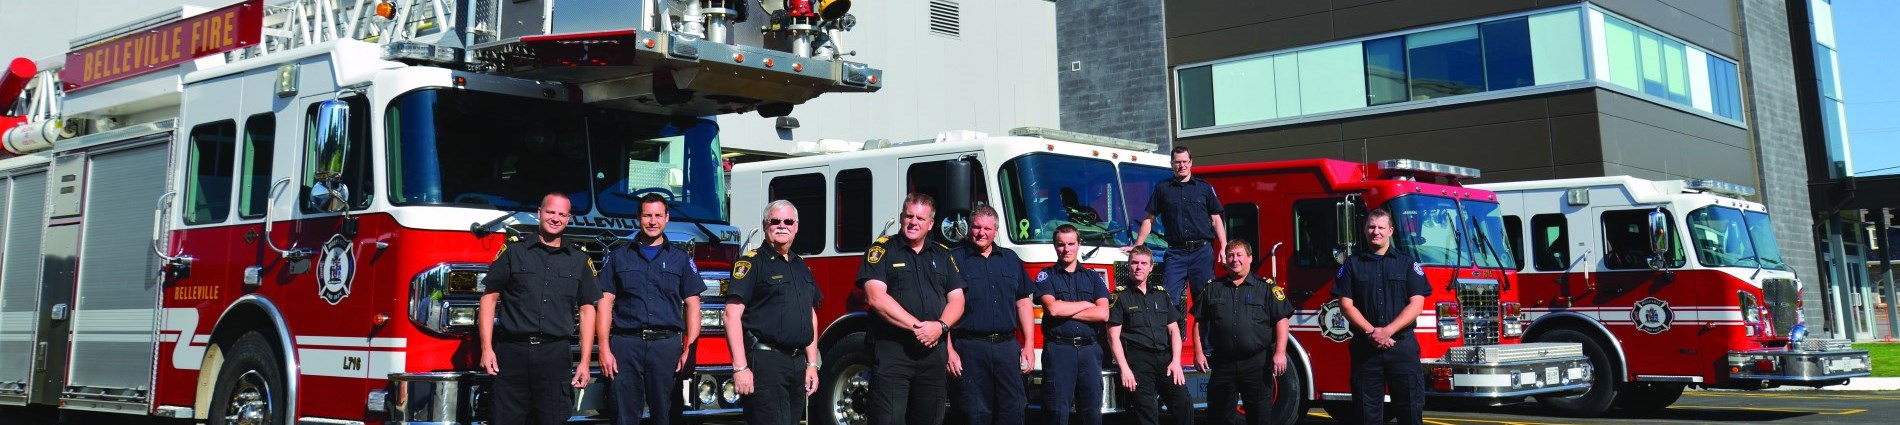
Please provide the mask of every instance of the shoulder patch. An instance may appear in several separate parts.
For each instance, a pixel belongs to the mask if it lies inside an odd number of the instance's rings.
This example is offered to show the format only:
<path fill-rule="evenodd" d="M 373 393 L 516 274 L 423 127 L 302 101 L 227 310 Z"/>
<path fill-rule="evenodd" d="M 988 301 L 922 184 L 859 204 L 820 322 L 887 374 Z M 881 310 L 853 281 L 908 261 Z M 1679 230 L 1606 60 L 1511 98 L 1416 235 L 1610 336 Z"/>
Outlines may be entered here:
<path fill-rule="evenodd" d="M 501 248 L 497 252 L 494 259 L 490 261 L 498 260 L 507 250 L 508 244 L 505 243 L 501 245 Z"/>
<path fill-rule="evenodd" d="M 1272 291 L 1276 299 L 1282 301 L 1286 300 L 1286 296 L 1284 291 L 1282 287 L 1277 286 L 1273 286 Z"/>
<path fill-rule="evenodd" d="M 1038 282 L 1044 281 L 1048 279 L 1048 274 L 1047 270 L 1042 270 L 1038 272 L 1035 280 Z"/>
<path fill-rule="evenodd" d="M 1420 263 L 1415 262 L 1413 266 L 1415 273 L 1423 277 L 1425 274 Z"/>
<path fill-rule="evenodd" d="M 591 257 L 588 257 L 587 264 L 591 274 L 598 277 L 599 271 Z"/>
<path fill-rule="evenodd" d="M 1337 279 L 1342 278 L 1346 272 L 1348 265 L 1342 264 L 1338 270 L 1335 277 Z"/>
<path fill-rule="evenodd" d="M 731 277 L 734 279 L 744 279 L 753 266 L 749 261 L 743 260 L 734 263 L 731 273 Z"/>
<path fill-rule="evenodd" d="M 874 245 L 867 251 L 865 259 L 869 264 L 878 264 L 886 252 L 885 248 L 880 245 Z"/>

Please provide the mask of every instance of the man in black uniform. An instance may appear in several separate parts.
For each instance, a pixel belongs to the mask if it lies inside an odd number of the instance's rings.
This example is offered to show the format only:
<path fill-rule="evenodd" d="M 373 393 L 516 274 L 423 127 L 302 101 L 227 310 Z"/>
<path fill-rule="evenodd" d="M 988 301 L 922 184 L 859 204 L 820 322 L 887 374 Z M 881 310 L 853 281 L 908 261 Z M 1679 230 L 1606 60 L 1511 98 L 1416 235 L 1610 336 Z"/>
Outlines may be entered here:
<path fill-rule="evenodd" d="M 664 235 L 669 218 L 666 198 L 656 193 L 649 193 L 640 199 L 640 230 L 633 244 L 615 249 L 604 260 L 598 283 L 603 292 L 597 310 L 602 311 L 598 325 L 603 335 L 610 335 L 601 352 L 602 375 L 610 380 L 617 413 L 614 422 L 621 425 L 638 425 L 643 410 L 647 411 L 652 424 L 667 425 L 678 403 L 677 374 L 686 366 L 687 348 L 693 346 L 700 332 L 700 295 L 705 288 L 690 254 L 671 245 Z"/>
<path fill-rule="evenodd" d="M 570 217 L 570 200 L 560 192 L 544 195 L 538 214 L 539 224 L 535 238 L 505 246 L 488 269 L 478 312 L 478 330 L 482 343 L 481 366 L 495 378 L 492 423 L 541 424 L 562 424 L 574 412 L 573 389 L 585 387 L 591 379 L 589 367 L 594 343 L 595 303 L 601 296 L 587 255 L 577 247 L 564 244 L 561 236 Z M 579 311 L 580 361 L 576 367 L 568 344 L 578 325 L 572 317 Z"/>
<path fill-rule="evenodd" d="M 947 354 L 942 339 L 963 314 L 965 285 L 948 247 L 927 241 L 934 222 L 934 200 L 928 195 L 913 192 L 903 201 L 900 239 L 882 238 L 867 250 L 856 281 L 866 293 L 866 302 L 881 323 L 873 325 L 870 335 L 874 368 L 869 398 L 871 423 L 881 425 L 932 425 L 941 423 L 946 402 L 947 372 Z"/>
<path fill-rule="evenodd" d="M 789 250 L 798 230 L 797 211 L 789 201 L 777 200 L 767 205 L 762 226 L 766 228 L 767 237 L 763 251 L 749 251 L 733 265 L 732 280 L 727 295 L 725 319 L 736 390 L 745 397 L 744 418 L 747 424 L 782 425 L 797 424 L 803 416 L 807 397 L 817 390 L 818 353 L 816 345 L 817 310 L 823 298 L 806 263 Z"/>
<path fill-rule="evenodd" d="M 1044 380 L 1042 409 L 1052 416 L 1058 425 L 1068 425 L 1071 405 L 1082 416 L 1084 425 L 1100 425 L 1102 417 L 1102 350 L 1095 337 L 1110 314 L 1106 284 L 1096 272 L 1080 266 L 1076 260 L 1080 249 L 1078 229 L 1065 223 L 1056 229 L 1053 240 L 1058 259 L 1056 263 L 1039 271 L 1036 277 L 1036 297 L 1044 307 L 1043 335 L 1044 339 L 1043 362 Z"/>
<path fill-rule="evenodd" d="M 1208 414 L 1212 423 L 1226 424 L 1235 411 L 1235 393 L 1239 394 L 1247 407 L 1246 424 L 1267 425 L 1274 389 L 1267 377 L 1268 370 L 1275 376 L 1285 373 L 1287 365 L 1288 318 L 1294 311 L 1281 288 L 1250 274 L 1252 265 L 1251 246 L 1243 240 L 1233 240 L 1228 243 L 1226 264 L 1230 274 L 1205 286 L 1193 299 L 1192 312 L 1214 354 L 1210 356 L 1206 350 L 1197 345 L 1196 362 L 1201 369 L 1211 371 L 1208 386 Z"/>
<path fill-rule="evenodd" d="M 995 246 L 999 217 L 995 210 L 987 206 L 978 206 L 972 212 L 970 231 L 971 244 L 954 249 L 953 254 L 966 284 L 966 318 L 954 328 L 947 371 L 957 379 L 956 391 L 959 410 L 965 412 L 971 425 L 1023 424 L 1026 405 L 1023 375 L 1032 369 L 1033 309 L 1029 298 L 1032 290 L 1022 261 L 1012 250 Z"/>
<path fill-rule="evenodd" d="M 1134 280 L 1118 293 L 1110 310 L 1108 333 L 1111 342 L 1110 347 L 1120 367 L 1121 386 L 1133 393 L 1132 412 L 1138 424 L 1151 425 L 1160 424 L 1160 413 L 1156 401 L 1157 393 L 1169 409 L 1169 423 L 1177 425 L 1191 425 L 1194 413 L 1179 361 L 1182 313 L 1162 287 L 1147 284 L 1152 267 L 1152 253 L 1146 246 L 1138 246 L 1129 253 L 1129 264 Z"/>
<path fill-rule="evenodd" d="M 1188 147 L 1178 146 L 1173 149 L 1171 157 L 1174 177 L 1155 183 L 1146 207 L 1148 215 L 1144 218 L 1134 245 L 1123 249 L 1125 253 L 1137 246 L 1143 246 L 1157 217 L 1161 219 L 1169 247 L 1165 259 L 1168 265 L 1162 274 L 1165 291 L 1178 297 L 1199 290 L 1188 285 L 1202 285 L 1212 280 L 1215 263 L 1224 263 L 1226 236 L 1221 214 L 1225 211 L 1212 186 L 1207 182 L 1192 177 L 1192 161 Z M 1177 299 L 1177 306 L 1185 300 Z"/>
<path fill-rule="evenodd" d="M 1349 345 L 1351 360 L 1351 383 L 1353 403 L 1359 407 L 1360 420 L 1367 424 L 1383 424 L 1384 393 L 1389 389 L 1392 403 L 1401 411 L 1394 412 L 1401 424 L 1421 424 L 1424 399 L 1419 347 L 1414 332 L 1415 322 L 1431 289 L 1421 266 L 1409 256 L 1391 248 L 1392 222 L 1390 212 L 1378 208 L 1367 215 L 1366 233 L 1370 250 L 1348 258 L 1339 271 L 1331 293 L 1339 298 L 1342 309 L 1356 333 Z"/>

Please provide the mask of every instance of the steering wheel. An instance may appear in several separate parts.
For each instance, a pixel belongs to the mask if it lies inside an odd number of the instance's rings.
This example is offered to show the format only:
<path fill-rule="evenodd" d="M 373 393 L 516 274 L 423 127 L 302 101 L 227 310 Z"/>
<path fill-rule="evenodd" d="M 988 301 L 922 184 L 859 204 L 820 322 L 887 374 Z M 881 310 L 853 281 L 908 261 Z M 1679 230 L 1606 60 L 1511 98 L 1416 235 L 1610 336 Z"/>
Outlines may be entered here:
<path fill-rule="evenodd" d="M 622 193 L 618 191 L 608 191 L 609 194 L 633 200 L 637 200 L 645 194 L 650 193 L 657 193 L 661 194 L 669 201 L 673 200 L 675 196 L 670 190 L 658 187 L 641 188 L 629 193 Z"/>

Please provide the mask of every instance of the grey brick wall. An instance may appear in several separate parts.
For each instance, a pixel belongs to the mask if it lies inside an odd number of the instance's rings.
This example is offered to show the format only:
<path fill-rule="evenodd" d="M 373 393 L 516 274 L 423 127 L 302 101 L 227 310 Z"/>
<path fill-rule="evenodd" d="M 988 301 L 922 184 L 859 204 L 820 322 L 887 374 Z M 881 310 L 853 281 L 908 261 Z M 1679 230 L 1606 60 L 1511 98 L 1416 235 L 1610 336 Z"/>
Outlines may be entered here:
<path fill-rule="evenodd" d="M 1140 0 L 1136 1 L 1057 1 L 1057 54 L 1060 120 L 1064 129 L 1159 144 L 1164 149 L 1168 148 L 1170 129 L 1167 74 L 1161 0 Z M 1079 63 L 1079 70 L 1072 70 L 1072 66 Z"/>
<path fill-rule="evenodd" d="M 1825 315 L 1817 253 L 1813 211 L 1810 205 L 1806 156 L 1803 143 L 1799 100 L 1794 66 L 1812 62 L 1795 60 L 1790 44 L 1790 26 L 1785 0 L 1740 0 L 1743 15 L 1744 59 L 1742 69 L 1749 109 L 1747 113 L 1756 142 L 1763 200 L 1774 216 L 1776 236 L 1780 243 L 1783 256 L 1804 282 L 1804 312 L 1812 329 L 1821 331 Z"/>

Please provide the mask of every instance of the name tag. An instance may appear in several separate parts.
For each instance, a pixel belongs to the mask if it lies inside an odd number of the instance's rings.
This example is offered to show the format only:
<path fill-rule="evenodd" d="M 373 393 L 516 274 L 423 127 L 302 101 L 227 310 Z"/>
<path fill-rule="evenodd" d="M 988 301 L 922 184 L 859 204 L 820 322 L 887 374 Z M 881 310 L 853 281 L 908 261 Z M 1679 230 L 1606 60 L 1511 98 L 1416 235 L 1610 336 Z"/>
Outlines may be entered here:
<path fill-rule="evenodd" d="M 902 268 L 906 266 L 906 263 L 892 263 L 891 267 L 894 268 Z"/>

